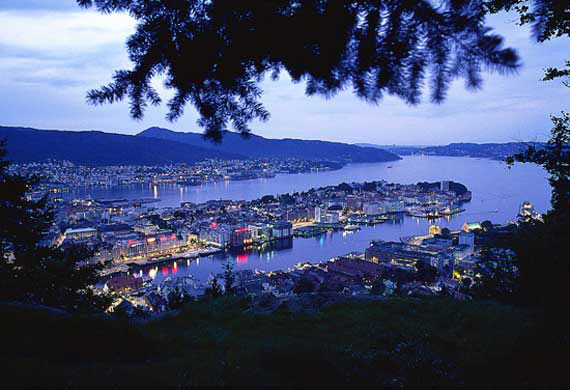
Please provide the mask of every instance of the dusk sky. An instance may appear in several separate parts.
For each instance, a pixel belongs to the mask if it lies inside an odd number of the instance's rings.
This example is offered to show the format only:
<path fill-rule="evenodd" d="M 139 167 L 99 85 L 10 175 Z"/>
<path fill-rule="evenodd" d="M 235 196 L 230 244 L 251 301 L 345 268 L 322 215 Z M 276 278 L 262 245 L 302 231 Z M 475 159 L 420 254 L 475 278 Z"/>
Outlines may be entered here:
<path fill-rule="evenodd" d="M 304 96 L 304 83 L 292 84 L 285 73 L 277 82 L 268 80 L 263 83 L 264 94 L 261 100 L 272 115 L 268 122 L 252 124 L 253 133 L 272 138 L 294 138 L 317 139 L 354 143 L 363 142 L 381 144 L 445 144 L 451 142 L 497 142 L 545 140 L 551 127 L 549 115 L 568 108 L 570 93 L 557 81 L 547 83 L 540 81 L 545 66 L 563 66 L 563 59 L 570 57 L 566 38 L 540 44 L 532 42 L 528 29 L 515 25 L 515 15 L 502 14 L 489 19 L 489 24 L 505 37 L 507 45 L 517 49 L 524 64 L 518 75 L 485 74 L 483 89 L 476 92 L 466 91 L 462 80 L 455 81 L 444 104 L 434 106 L 425 95 L 422 104 L 412 107 L 396 98 L 388 97 L 375 106 L 357 99 L 349 89 L 330 100 Z M 130 119 L 127 103 L 93 107 L 85 103 L 85 92 L 109 82 L 114 70 L 130 67 L 124 43 L 134 28 L 134 21 L 126 14 L 103 15 L 80 9 L 74 0 L 0 0 L 0 125 L 67 130 L 97 130 L 128 134 L 134 134 L 153 125 L 180 131 L 202 131 L 196 124 L 197 115 L 191 106 L 187 107 L 185 116 L 173 124 L 164 119 L 167 107 L 150 108 L 141 122 Z M 168 98 L 172 94 L 160 87 L 163 98 Z"/>

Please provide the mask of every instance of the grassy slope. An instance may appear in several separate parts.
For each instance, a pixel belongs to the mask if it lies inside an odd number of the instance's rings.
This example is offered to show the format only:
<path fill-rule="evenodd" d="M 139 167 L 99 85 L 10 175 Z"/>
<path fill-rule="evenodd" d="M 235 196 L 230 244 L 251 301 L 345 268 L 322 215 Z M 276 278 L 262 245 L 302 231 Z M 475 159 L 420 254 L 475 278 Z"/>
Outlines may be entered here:
<path fill-rule="evenodd" d="M 507 306 L 490 303 L 467 303 L 445 300 L 396 300 L 368 303 L 353 303 L 330 307 L 317 314 L 294 314 L 282 312 L 271 315 L 258 315 L 242 313 L 243 300 L 223 299 L 210 303 L 194 303 L 179 314 L 137 325 L 116 320 L 65 318 L 49 313 L 14 309 L 6 305 L 0 306 L 3 321 L 1 366 L 3 382 L 26 384 L 171 384 L 195 385 L 268 384 L 431 384 L 539 382 L 557 380 L 543 377 L 547 364 L 540 365 L 548 345 L 530 313 Z"/>

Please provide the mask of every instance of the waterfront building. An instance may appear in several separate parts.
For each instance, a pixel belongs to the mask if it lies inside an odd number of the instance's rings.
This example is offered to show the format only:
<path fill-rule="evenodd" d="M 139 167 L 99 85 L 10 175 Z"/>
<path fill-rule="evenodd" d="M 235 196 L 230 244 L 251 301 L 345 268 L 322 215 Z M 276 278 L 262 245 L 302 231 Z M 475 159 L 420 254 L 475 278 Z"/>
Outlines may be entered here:
<path fill-rule="evenodd" d="M 128 257 L 141 257 L 147 255 L 147 246 L 145 241 L 136 239 L 135 240 L 119 241 L 113 248 L 112 255 L 113 253 L 113 258 Z"/>
<path fill-rule="evenodd" d="M 462 229 L 465 232 L 472 232 L 476 230 L 482 230 L 482 227 L 480 223 L 478 222 L 467 222 L 463 224 Z"/>
<path fill-rule="evenodd" d="M 379 202 L 367 202 L 363 204 L 363 211 L 366 215 L 370 216 L 374 216 L 382 214 L 386 211 L 380 204 Z"/>
<path fill-rule="evenodd" d="M 384 208 L 385 212 L 390 213 L 396 213 L 403 212 L 404 210 L 404 206 L 403 202 L 397 199 L 387 199 L 379 202 L 380 206 Z"/>
<path fill-rule="evenodd" d="M 208 228 L 201 230 L 199 236 L 201 240 L 213 245 L 224 248 L 230 244 L 231 232 L 231 228 L 227 225 L 219 225 L 213 222 Z"/>
<path fill-rule="evenodd" d="M 64 236 L 66 240 L 82 240 L 91 238 L 97 236 L 97 230 L 93 228 L 70 228 L 65 231 Z"/>
<path fill-rule="evenodd" d="M 450 181 L 441 181 L 440 184 L 440 189 L 442 192 L 446 192 L 449 191 L 450 185 Z"/>
<path fill-rule="evenodd" d="M 250 232 L 252 241 L 255 242 L 262 242 L 271 240 L 273 236 L 273 225 L 265 223 L 256 223 L 247 225 Z"/>
<path fill-rule="evenodd" d="M 273 227 L 272 236 L 277 239 L 287 238 L 292 236 L 292 224 L 289 222 L 284 221 L 281 221 L 273 223 Z"/>
<path fill-rule="evenodd" d="M 321 221 L 321 214 L 322 210 L 321 207 L 315 207 L 315 222 L 320 223 Z"/>
<path fill-rule="evenodd" d="M 315 222 L 320 223 L 338 223 L 339 221 L 340 215 L 342 211 L 342 207 L 339 205 L 333 205 L 335 206 L 328 207 L 325 212 L 321 207 L 315 207 Z"/>
<path fill-rule="evenodd" d="M 273 227 L 272 236 L 277 239 L 287 238 L 292 237 L 292 225 L 290 222 L 284 221 L 278 221 L 280 222 L 273 223 Z"/>
<path fill-rule="evenodd" d="M 230 236 L 230 245 L 233 247 L 242 247 L 252 243 L 251 233 L 247 227 L 237 227 L 232 230 Z"/>

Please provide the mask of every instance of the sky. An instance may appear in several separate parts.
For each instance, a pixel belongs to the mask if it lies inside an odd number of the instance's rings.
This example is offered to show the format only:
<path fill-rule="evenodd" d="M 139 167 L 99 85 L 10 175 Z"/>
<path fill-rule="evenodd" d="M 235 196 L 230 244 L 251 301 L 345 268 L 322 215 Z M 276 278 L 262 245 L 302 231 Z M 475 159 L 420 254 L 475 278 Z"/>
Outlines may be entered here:
<path fill-rule="evenodd" d="M 549 115 L 569 109 L 570 93 L 559 81 L 540 82 L 545 66 L 562 66 L 565 59 L 570 57 L 568 40 L 563 38 L 540 44 L 533 42 L 527 28 L 515 26 L 516 14 L 503 14 L 490 17 L 487 23 L 505 37 L 507 46 L 517 49 L 524 65 L 517 75 L 485 74 L 483 88 L 477 92 L 467 91 L 462 80 L 454 82 L 444 103 L 439 105 L 430 103 L 426 95 L 420 105 L 410 106 L 395 97 L 387 97 L 375 106 L 354 97 L 351 91 L 345 91 L 330 99 L 304 96 L 304 83 L 294 84 L 285 73 L 276 81 L 265 80 L 262 84 L 263 94 L 261 101 L 272 115 L 266 123 L 254 122 L 251 126 L 254 133 L 269 138 L 301 138 L 356 143 L 415 145 L 447 144 L 453 142 L 488 142 L 543 141 L 547 139 L 551 126 Z M 74 0 L 0 0 L 0 125 L 65 130 L 96 130 L 133 135 L 153 125 L 179 131 L 201 132 L 196 122 L 198 115 L 191 106 L 186 107 L 184 116 L 175 122 L 166 121 L 166 106 L 148 108 L 142 121 L 131 120 L 127 102 L 94 107 L 85 102 L 86 91 L 109 83 L 114 70 L 130 68 L 125 45 L 126 38 L 134 31 L 135 21 L 126 14 L 101 15 L 91 10 L 80 9 Z M 157 79 L 155 83 L 165 101 L 171 95 Z"/>

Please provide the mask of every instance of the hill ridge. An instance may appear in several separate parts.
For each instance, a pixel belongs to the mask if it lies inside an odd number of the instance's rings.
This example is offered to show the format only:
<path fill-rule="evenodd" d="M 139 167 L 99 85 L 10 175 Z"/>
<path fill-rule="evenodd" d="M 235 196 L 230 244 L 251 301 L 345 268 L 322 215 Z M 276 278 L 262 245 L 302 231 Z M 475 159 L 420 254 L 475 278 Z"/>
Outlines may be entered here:
<path fill-rule="evenodd" d="M 291 138 L 275 139 L 253 134 L 246 138 L 235 132 L 225 131 L 221 143 L 214 143 L 205 139 L 201 133 L 187 132 L 178 132 L 158 127 L 151 127 L 135 135 L 140 137 L 164 139 L 227 152 L 231 150 L 237 150 L 247 158 L 296 158 L 310 160 L 325 160 L 349 163 L 394 161 L 401 158 L 390 152 L 376 148 L 362 147 L 345 143 L 319 140 L 304 140 Z"/>
<path fill-rule="evenodd" d="M 7 158 L 15 163 L 41 162 L 49 159 L 58 160 L 68 160 L 75 164 L 92 166 L 111 165 L 160 165 L 174 163 L 192 163 L 210 158 L 215 158 L 224 160 L 245 158 L 239 154 L 213 150 L 166 140 L 155 139 L 151 140 L 124 134 L 109 133 L 95 130 L 83 131 L 55 130 L 42 130 L 29 127 L 14 127 L 0 126 L 0 139 L 7 139 Z"/>

